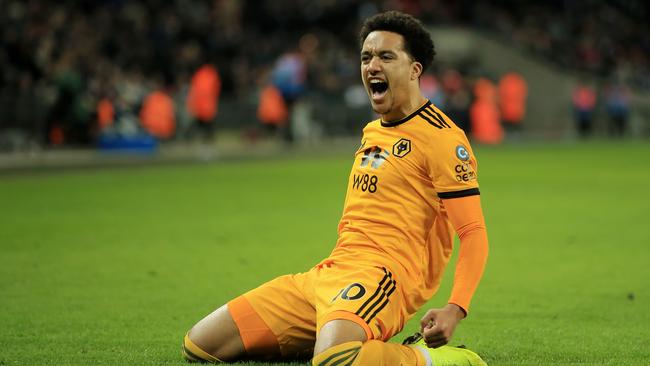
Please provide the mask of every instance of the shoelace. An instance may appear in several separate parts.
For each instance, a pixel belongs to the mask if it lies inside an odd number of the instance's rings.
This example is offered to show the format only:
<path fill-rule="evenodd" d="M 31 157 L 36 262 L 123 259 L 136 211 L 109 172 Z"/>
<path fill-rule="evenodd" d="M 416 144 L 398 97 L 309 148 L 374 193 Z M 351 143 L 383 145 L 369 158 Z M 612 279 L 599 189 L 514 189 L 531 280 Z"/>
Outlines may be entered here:
<path fill-rule="evenodd" d="M 423 337 L 421 333 L 417 332 L 412 335 L 405 338 L 403 342 L 402 341 L 402 345 L 411 345 L 416 343 L 422 339 Z M 468 348 L 464 345 L 459 345 L 453 347 L 459 348 L 464 349 Z"/>
<path fill-rule="evenodd" d="M 402 343 L 402 345 L 409 345 L 414 344 L 421 340 L 423 337 L 421 333 L 417 332 L 416 333 L 404 339 L 404 340 Z"/>

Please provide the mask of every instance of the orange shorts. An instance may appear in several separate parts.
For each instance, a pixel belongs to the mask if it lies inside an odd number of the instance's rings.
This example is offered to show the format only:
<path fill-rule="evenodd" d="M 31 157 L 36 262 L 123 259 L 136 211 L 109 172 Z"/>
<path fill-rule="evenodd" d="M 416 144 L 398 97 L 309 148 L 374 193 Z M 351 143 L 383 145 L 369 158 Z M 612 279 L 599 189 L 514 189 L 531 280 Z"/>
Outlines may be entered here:
<path fill-rule="evenodd" d="M 353 264 L 327 261 L 305 273 L 281 276 L 250 291 L 228 303 L 228 308 L 239 329 L 247 354 L 275 358 L 287 358 L 296 359 L 312 357 L 316 336 L 321 327 L 330 320 L 339 319 L 346 319 L 357 323 L 364 329 L 368 338 L 386 341 L 401 331 L 408 316 L 405 309 L 401 306 L 403 294 L 400 283 L 388 269 L 382 267 L 360 266 Z"/>

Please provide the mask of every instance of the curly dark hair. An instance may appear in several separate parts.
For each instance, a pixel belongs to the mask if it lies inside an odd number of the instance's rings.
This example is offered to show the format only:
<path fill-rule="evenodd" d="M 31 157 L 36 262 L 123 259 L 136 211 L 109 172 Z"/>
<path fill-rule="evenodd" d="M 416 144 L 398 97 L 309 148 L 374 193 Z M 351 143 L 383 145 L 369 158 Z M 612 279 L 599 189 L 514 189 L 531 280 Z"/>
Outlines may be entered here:
<path fill-rule="evenodd" d="M 424 27 L 420 21 L 410 15 L 397 11 L 389 11 L 377 14 L 367 19 L 362 26 L 360 33 L 360 46 L 362 47 L 367 36 L 374 31 L 389 31 L 399 34 L 403 37 L 405 51 L 416 61 L 422 64 L 423 72 L 432 64 L 435 54 L 434 45 L 429 33 Z"/>

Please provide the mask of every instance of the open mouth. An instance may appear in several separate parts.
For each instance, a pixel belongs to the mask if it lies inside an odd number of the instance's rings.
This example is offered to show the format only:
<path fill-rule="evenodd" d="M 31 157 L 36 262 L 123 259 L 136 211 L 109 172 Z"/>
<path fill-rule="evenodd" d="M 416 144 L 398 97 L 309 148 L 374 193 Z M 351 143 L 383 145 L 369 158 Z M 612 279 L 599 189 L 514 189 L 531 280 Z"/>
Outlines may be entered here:
<path fill-rule="evenodd" d="M 374 80 L 370 80 L 369 87 L 373 98 L 378 98 L 383 96 L 386 92 L 388 88 L 388 83 L 384 81 L 376 79 L 372 79 Z"/>

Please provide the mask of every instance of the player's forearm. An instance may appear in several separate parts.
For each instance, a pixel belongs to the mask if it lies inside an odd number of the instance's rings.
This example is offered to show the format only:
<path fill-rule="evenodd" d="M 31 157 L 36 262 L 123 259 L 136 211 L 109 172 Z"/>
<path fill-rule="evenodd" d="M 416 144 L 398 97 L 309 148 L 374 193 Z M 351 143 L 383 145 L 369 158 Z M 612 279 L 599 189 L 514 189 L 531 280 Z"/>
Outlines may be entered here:
<path fill-rule="evenodd" d="M 463 235 L 461 241 L 458 259 L 455 272 L 454 281 L 449 303 L 455 304 L 459 306 L 467 313 L 472 298 L 480 282 L 487 261 L 488 253 L 488 244 L 487 233 L 484 225 L 477 224 Z"/>
<path fill-rule="evenodd" d="M 488 238 L 479 195 L 445 200 L 444 203 L 450 220 L 460 239 L 460 247 L 452 291 L 449 302 L 458 305 L 467 313 L 472 298 L 477 288 L 482 276 L 488 256 Z"/>

